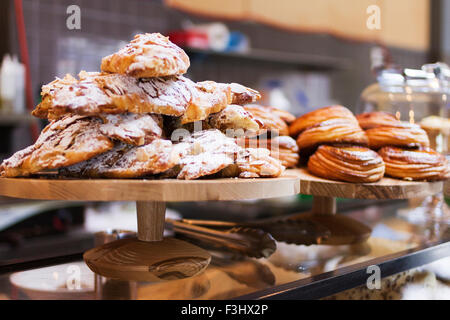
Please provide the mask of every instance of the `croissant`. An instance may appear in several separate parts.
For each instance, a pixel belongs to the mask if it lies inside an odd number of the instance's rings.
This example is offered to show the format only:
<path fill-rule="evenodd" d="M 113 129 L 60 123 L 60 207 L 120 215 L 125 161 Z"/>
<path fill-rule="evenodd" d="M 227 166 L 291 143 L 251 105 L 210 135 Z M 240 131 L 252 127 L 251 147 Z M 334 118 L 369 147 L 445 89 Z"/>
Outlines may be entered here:
<path fill-rule="evenodd" d="M 59 173 L 64 176 L 98 178 L 136 178 L 160 173 L 168 170 L 178 164 L 179 160 L 179 156 L 173 147 L 171 141 L 160 139 L 154 139 L 151 143 L 138 147 L 125 144 L 120 142 L 111 150 L 88 160 L 71 166 L 59 169 Z"/>
<path fill-rule="evenodd" d="M 110 150 L 114 147 L 114 143 L 100 131 L 100 119 L 81 117 L 83 116 L 67 116 L 58 121 L 53 121 L 43 129 L 35 144 L 15 153 L 12 157 L 3 161 L 0 167 L 1 175 L 6 177 L 27 176 L 46 170 L 55 169 L 84 161 Z"/>
<path fill-rule="evenodd" d="M 378 152 L 385 162 L 386 170 L 386 175 L 396 178 L 407 180 L 423 180 L 430 181 L 447 179 L 449 170 L 448 163 L 446 157 L 429 148 L 425 148 L 417 150 L 403 149 L 395 147 L 384 147 Z"/>
<path fill-rule="evenodd" d="M 368 144 L 368 139 L 364 131 L 353 120 L 349 120 L 345 118 L 335 118 L 337 119 L 326 120 L 315 126 L 307 129 L 300 134 L 297 139 L 297 144 L 300 150 L 300 155 L 308 155 L 314 152 L 317 147 L 322 144 L 343 144 L 360 145 L 364 146 Z"/>
<path fill-rule="evenodd" d="M 380 127 L 395 127 L 402 126 L 402 122 L 393 115 L 389 113 L 383 112 L 366 112 L 368 113 L 363 113 L 356 116 L 357 119 L 361 128 L 365 130 Z"/>
<path fill-rule="evenodd" d="M 150 113 L 181 117 L 181 123 L 187 123 L 206 119 L 209 115 L 220 111 L 236 100 L 248 103 L 258 98 L 260 94 L 255 94 L 254 90 L 241 86 L 238 92 L 233 92 L 237 88 L 236 84 L 231 85 L 207 81 L 195 83 L 181 75 L 162 78 L 153 78 L 137 79 L 129 76 L 118 74 L 98 73 L 94 72 L 90 73 L 81 71 L 79 75 L 79 81 L 68 75 L 63 79 L 58 79 L 43 87 L 42 92 L 42 102 L 33 110 L 32 115 L 42 118 L 57 119 L 69 113 L 73 114 L 86 115 L 133 113 Z M 243 93 L 247 88 L 248 94 Z"/>
<path fill-rule="evenodd" d="M 418 125 L 401 122 L 401 126 L 395 127 L 378 127 L 366 130 L 369 141 L 369 147 L 376 150 L 386 146 L 409 147 L 407 148 L 416 147 L 429 147 L 430 142 L 428 136 L 424 130 Z"/>
<path fill-rule="evenodd" d="M 354 125 L 358 125 L 358 123 L 352 112 L 348 109 L 342 106 L 331 106 L 329 107 L 321 108 L 311 112 L 305 114 L 298 118 L 290 124 L 289 129 L 289 135 L 295 138 L 301 133 L 307 129 L 318 125 L 322 122 L 327 120 L 338 119 L 346 120 L 350 124 Z"/>
<path fill-rule="evenodd" d="M 313 174 L 323 178 L 348 182 L 359 183 L 375 182 L 380 180 L 384 176 L 385 165 L 381 157 L 374 151 L 364 147 L 356 146 L 339 147 L 323 145 L 309 158 L 307 166 L 309 171 Z"/>
<path fill-rule="evenodd" d="M 125 74 L 133 77 L 140 78 L 161 77 L 181 74 L 185 74 L 190 65 L 189 58 L 183 50 L 171 42 L 169 38 L 158 33 L 137 34 L 131 42 L 117 52 L 103 58 L 101 65 L 101 70 L 105 72 Z"/>

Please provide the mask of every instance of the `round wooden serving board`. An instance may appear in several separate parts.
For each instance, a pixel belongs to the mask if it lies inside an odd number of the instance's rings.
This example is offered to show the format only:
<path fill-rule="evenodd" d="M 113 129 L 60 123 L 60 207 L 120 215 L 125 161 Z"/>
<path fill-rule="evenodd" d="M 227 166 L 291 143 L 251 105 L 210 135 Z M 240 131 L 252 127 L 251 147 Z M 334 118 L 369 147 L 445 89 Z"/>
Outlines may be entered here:
<path fill-rule="evenodd" d="M 15 178 L 0 178 L 0 195 L 18 198 L 52 200 L 114 201 L 159 201 L 164 202 L 203 201 L 214 200 L 218 201 L 258 199 L 296 195 L 300 192 L 298 177 L 289 170 L 280 178 L 241 179 L 235 178 L 219 179 L 181 180 L 171 179 L 157 180 L 135 179 L 57 179 Z"/>
<path fill-rule="evenodd" d="M 443 190 L 443 181 L 432 182 L 412 181 L 407 181 L 385 177 L 379 181 L 374 183 L 348 183 L 320 178 L 311 174 L 304 168 L 294 169 L 288 171 L 292 174 L 296 174 L 300 181 L 300 193 L 310 195 L 328 197 L 332 197 L 364 199 L 406 199 L 420 197 L 424 197 L 436 194 Z"/>

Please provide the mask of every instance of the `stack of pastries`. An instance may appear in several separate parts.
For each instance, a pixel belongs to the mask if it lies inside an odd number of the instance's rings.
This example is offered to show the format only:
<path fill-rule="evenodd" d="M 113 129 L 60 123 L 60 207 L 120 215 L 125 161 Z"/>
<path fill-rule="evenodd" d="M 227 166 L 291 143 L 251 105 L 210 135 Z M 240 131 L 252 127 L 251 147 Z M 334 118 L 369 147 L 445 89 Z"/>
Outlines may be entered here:
<path fill-rule="evenodd" d="M 278 109 L 253 104 L 260 98 L 259 92 L 235 83 L 228 84 L 211 81 L 195 82 L 183 76 L 190 66 L 189 58 L 183 50 L 170 42 L 168 38 L 158 33 L 138 35 L 124 48 L 102 59 L 101 72 L 80 72 L 77 79 L 69 74 L 42 87 L 42 102 L 32 111 L 33 116 L 50 120 L 34 144 L 16 153 L 0 165 L 0 174 L 4 177 L 47 176 L 56 173 L 58 177 L 92 178 L 137 178 L 144 177 L 190 179 L 205 177 L 232 177 L 251 178 L 280 176 L 286 167 L 295 166 L 298 161 L 298 149 L 294 140 L 288 136 L 288 124 L 296 118 Z"/>
<path fill-rule="evenodd" d="M 317 176 L 329 179 L 348 182 L 362 183 L 379 181 L 384 175 L 407 180 L 425 180 L 430 181 L 447 179 L 449 170 L 446 158 L 430 148 L 427 134 L 420 126 L 399 121 L 395 116 L 382 112 L 373 112 L 361 114 L 355 117 L 351 111 L 342 106 L 330 106 L 313 111 L 293 120 L 289 127 L 289 134 L 296 140 L 302 160 L 307 163 L 308 171 Z"/>

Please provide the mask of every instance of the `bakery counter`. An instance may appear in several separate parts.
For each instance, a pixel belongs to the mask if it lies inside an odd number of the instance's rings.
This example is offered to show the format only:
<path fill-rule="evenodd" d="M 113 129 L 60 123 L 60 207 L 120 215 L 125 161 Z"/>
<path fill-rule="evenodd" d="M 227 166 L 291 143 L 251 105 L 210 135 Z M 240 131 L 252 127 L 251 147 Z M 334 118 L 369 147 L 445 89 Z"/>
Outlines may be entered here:
<path fill-rule="evenodd" d="M 211 251 L 212 259 L 207 269 L 199 275 L 187 279 L 158 282 L 130 282 L 103 278 L 92 273 L 82 260 L 82 253 L 12 265 L 0 266 L 0 296 L 5 299 L 181 299 L 319 299 L 329 297 L 349 289 L 365 285 L 378 265 L 380 278 L 384 278 L 423 266 L 450 256 L 450 233 L 447 226 L 433 224 L 419 225 L 408 222 L 398 214 L 399 210 L 405 209 L 409 204 L 405 200 L 366 206 L 338 213 L 344 214 L 365 223 L 371 227 L 373 231 L 369 240 L 361 244 L 332 246 L 326 245 L 296 245 L 277 242 L 277 249 L 270 257 L 257 259 L 244 257 L 237 254 L 219 250 Z"/>

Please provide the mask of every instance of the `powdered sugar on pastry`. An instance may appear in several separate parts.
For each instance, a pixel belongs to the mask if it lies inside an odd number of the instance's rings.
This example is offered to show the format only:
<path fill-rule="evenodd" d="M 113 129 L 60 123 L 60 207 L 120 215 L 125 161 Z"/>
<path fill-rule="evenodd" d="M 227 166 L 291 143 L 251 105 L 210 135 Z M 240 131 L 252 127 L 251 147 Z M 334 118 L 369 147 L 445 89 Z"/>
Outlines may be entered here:
<path fill-rule="evenodd" d="M 179 163 L 179 155 L 174 149 L 170 140 L 156 139 L 149 144 L 138 147 L 128 145 L 123 143 L 119 143 L 110 151 L 84 162 L 60 170 L 60 174 L 71 176 L 97 178 L 136 178 L 160 173 L 170 169 Z"/>
<path fill-rule="evenodd" d="M 100 123 L 99 119 L 88 118 L 80 116 L 68 116 L 58 121 L 54 121 L 47 126 L 42 132 L 35 144 L 23 150 L 18 152 L 1 164 L 2 176 L 10 177 L 21 176 L 27 176 L 44 170 L 60 168 L 84 161 L 109 150 L 114 146 L 111 140 L 100 132 L 99 127 Z"/>
<path fill-rule="evenodd" d="M 163 121 L 162 116 L 149 114 L 133 114 L 109 115 L 108 114 L 99 116 L 103 119 L 104 124 L 100 125 L 100 131 L 107 136 L 129 144 L 140 146 L 149 143 L 156 138 L 160 138 L 163 132 L 162 131 Z"/>
<path fill-rule="evenodd" d="M 182 153 L 180 163 L 181 170 L 177 177 L 179 179 L 188 179 L 186 180 L 196 179 L 200 177 L 214 174 L 234 163 L 235 156 L 240 150 L 234 139 L 227 137 L 217 129 L 197 132 L 182 140 L 184 144 L 180 149 Z"/>
<path fill-rule="evenodd" d="M 117 52 L 102 59 L 101 70 L 107 72 L 126 74 L 137 78 L 156 77 L 185 74 L 190 65 L 189 58 L 183 50 L 168 40 L 170 39 L 158 33 L 137 34 L 131 42 Z"/>

